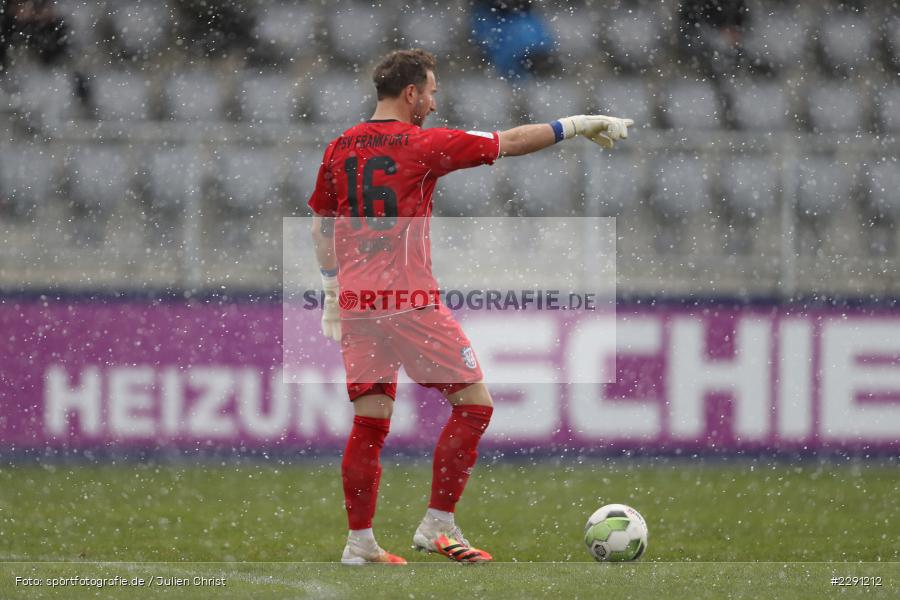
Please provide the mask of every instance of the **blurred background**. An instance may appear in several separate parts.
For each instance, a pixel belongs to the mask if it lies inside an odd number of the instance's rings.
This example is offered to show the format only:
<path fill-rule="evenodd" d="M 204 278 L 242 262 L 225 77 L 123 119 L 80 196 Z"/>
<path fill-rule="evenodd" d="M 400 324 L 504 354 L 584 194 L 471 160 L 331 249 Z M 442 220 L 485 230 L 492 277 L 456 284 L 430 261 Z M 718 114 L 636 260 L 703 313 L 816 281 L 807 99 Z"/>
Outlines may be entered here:
<path fill-rule="evenodd" d="M 438 58 L 439 108 L 430 125 L 492 129 L 586 112 L 628 116 L 637 122 L 630 140 L 609 153 L 581 143 L 445 177 L 437 187 L 435 215 L 614 216 L 619 220 L 619 294 L 750 297 L 867 296 L 898 293 L 896 220 L 900 217 L 900 167 L 896 134 L 900 128 L 900 10 L 896 2 L 802 2 L 785 0 L 520 2 L 300 2 L 8 0 L 3 14 L 0 53 L 0 116 L 5 134 L 0 152 L 0 287 L 7 289 L 133 290 L 150 289 L 271 291 L 280 289 L 281 217 L 304 216 L 324 145 L 374 109 L 370 69 L 381 54 L 399 47 L 422 46 Z"/>
<path fill-rule="evenodd" d="M 568 331 L 554 315 L 528 313 L 518 329 L 536 351 L 518 356 L 497 356 L 476 340 L 509 313 L 485 313 L 465 326 L 490 381 L 496 408 L 464 506 L 466 532 L 507 561 L 585 561 L 582 525 L 594 508 L 613 501 L 633 504 L 651 523 L 650 561 L 897 561 L 900 430 L 900 243 L 900 3 L 892 1 L 716 0 L 530 2 L 474 0 L 383 2 L 172 0 L 4 0 L 0 28 L 0 468 L 0 572 L 5 560 L 335 561 L 345 526 L 338 462 L 352 420 L 335 345 L 321 337 L 318 311 L 306 311 L 296 330 L 282 330 L 282 218 L 304 216 L 325 145 L 375 108 L 370 73 L 379 55 L 417 45 L 437 55 L 438 111 L 429 124 L 490 131 L 592 111 L 635 119 L 630 138 L 608 153 L 584 140 L 447 176 L 438 183 L 434 215 L 615 217 L 617 221 L 617 343 L 590 330 Z M 436 391 L 402 386 L 387 442 L 378 527 L 385 548 L 406 548 L 407 530 L 424 506 L 431 469 L 428 458 L 449 410 Z M 282 339 L 293 334 L 328 365 L 307 365 L 295 379 L 282 377 Z M 518 385 L 503 377 L 515 369 L 565 382 L 572 365 L 597 369 L 599 385 Z M 252 566 L 288 582 L 298 578 L 294 564 Z M 530 583 L 525 598 L 568 578 L 554 566 L 545 583 Z M 796 597 L 817 597 L 825 576 L 805 579 Z M 871 530 L 847 533 L 846 514 L 865 515 Z M 741 574 L 693 595 L 703 597 L 752 578 Z M 783 577 L 761 562 L 762 580 L 781 587 Z M 528 572 L 493 583 L 508 592 Z M 596 574 L 586 581 L 570 597 L 597 588 Z"/>

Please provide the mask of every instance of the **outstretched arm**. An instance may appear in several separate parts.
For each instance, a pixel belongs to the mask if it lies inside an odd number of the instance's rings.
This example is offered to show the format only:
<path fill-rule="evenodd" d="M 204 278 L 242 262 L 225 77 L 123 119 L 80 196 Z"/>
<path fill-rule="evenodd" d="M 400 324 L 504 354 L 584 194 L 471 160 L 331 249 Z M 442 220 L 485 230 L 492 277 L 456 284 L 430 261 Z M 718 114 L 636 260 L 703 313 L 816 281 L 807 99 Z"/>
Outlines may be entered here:
<path fill-rule="evenodd" d="M 545 148 L 556 143 L 554 131 L 549 124 L 530 124 L 516 127 L 499 133 L 500 152 L 501 156 L 519 156 L 529 154 Z"/>
<path fill-rule="evenodd" d="M 535 124 L 519 126 L 499 133 L 500 152 L 501 156 L 519 156 L 535 152 L 562 140 L 581 135 L 610 150 L 615 140 L 627 139 L 627 128 L 633 124 L 633 120 L 599 115 L 578 115 L 561 119 L 548 124 Z"/>

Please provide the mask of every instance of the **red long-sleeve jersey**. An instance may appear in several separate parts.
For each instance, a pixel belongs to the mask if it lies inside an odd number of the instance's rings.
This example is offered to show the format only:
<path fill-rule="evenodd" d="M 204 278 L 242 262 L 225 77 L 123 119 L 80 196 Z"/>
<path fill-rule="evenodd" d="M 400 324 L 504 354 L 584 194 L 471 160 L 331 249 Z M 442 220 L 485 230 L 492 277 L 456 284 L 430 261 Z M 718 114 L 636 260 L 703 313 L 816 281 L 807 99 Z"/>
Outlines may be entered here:
<path fill-rule="evenodd" d="M 382 295 L 386 291 L 438 290 L 431 271 L 429 229 L 433 192 L 438 178 L 455 170 L 493 163 L 499 157 L 499 137 L 497 133 L 434 128 L 426 129 L 396 120 L 363 122 L 352 127 L 330 143 L 325 151 L 314 191 L 308 203 L 315 214 L 335 218 L 335 251 L 339 267 L 339 280 L 342 292 L 359 294 L 371 289 Z M 379 300 L 375 311 L 361 303 L 341 302 L 345 312 L 385 315 L 411 309 L 410 299 Z"/>

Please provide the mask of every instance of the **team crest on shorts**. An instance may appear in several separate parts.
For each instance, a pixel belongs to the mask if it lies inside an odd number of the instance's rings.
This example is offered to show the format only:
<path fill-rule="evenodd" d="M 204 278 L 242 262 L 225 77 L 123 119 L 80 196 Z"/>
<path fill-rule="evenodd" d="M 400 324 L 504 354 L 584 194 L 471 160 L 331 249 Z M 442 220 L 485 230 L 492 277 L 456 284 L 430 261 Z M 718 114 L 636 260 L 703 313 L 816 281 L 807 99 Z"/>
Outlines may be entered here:
<path fill-rule="evenodd" d="M 477 365 L 473 349 L 472 350 L 471 346 L 462 349 L 461 354 L 466 366 L 471 369 L 476 369 Z"/>

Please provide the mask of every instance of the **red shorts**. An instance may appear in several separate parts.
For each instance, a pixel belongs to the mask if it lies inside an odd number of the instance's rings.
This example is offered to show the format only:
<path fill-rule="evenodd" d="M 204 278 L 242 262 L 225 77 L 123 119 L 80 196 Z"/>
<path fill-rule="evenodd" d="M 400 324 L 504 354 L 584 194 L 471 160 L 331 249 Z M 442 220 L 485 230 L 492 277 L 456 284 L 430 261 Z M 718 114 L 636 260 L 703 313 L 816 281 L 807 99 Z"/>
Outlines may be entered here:
<path fill-rule="evenodd" d="M 482 380 L 483 374 L 468 339 L 450 311 L 441 304 L 384 317 L 361 319 L 342 319 L 342 352 L 347 378 L 347 389 L 351 401 L 368 394 L 385 394 L 395 399 L 398 372 L 401 365 L 410 378 L 421 385 L 438 389 L 445 394 L 450 394 Z"/>

